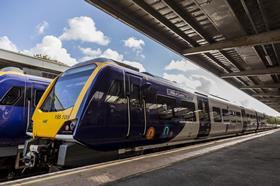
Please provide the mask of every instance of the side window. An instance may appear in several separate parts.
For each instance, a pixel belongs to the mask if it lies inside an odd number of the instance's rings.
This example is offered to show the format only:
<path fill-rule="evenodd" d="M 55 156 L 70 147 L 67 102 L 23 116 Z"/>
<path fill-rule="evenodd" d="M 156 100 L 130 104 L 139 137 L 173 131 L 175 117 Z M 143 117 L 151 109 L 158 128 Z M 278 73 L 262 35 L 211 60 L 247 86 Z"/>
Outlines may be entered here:
<path fill-rule="evenodd" d="M 166 119 L 164 120 L 171 119 L 172 119 L 173 115 L 173 110 L 176 105 L 176 101 L 175 99 L 163 96 L 159 96 L 158 94 L 157 99 L 157 107 L 158 107 L 157 109 L 159 116 L 160 119 Z"/>
<path fill-rule="evenodd" d="M 254 118 L 254 122 L 256 122 L 256 115 L 254 113 L 253 118 Z"/>
<path fill-rule="evenodd" d="M 33 95 L 35 95 L 34 100 L 34 106 L 36 107 L 40 100 L 40 99 L 42 96 L 44 92 L 43 90 L 35 90 L 35 94 Z"/>
<path fill-rule="evenodd" d="M 230 114 L 228 110 L 226 109 L 222 109 L 223 121 L 225 122 L 229 122 L 230 120 Z"/>
<path fill-rule="evenodd" d="M 119 80 L 114 80 L 112 83 L 110 88 L 106 96 L 105 101 L 105 102 L 117 104 L 121 104 L 124 103 L 125 99 L 124 98 L 124 92 L 123 81 Z"/>
<path fill-rule="evenodd" d="M 231 116 L 230 118 L 232 119 L 230 119 L 232 123 L 236 123 L 236 116 L 235 118 L 236 114 L 234 111 L 229 111 Z"/>
<path fill-rule="evenodd" d="M 2 105 L 13 105 L 17 103 L 22 96 L 23 94 L 23 88 L 19 87 L 14 87 L 10 89 L 2 99 L 1 102 Z"/>
<path fill-rule="evenodd" d="M 154 88 L 150 88 L 148 92 L 145 96 L 145 100 L 146 106 L 147 111 L 151 111 L 152 112 L 156 111 L 158 106 L 157 105 L 156 98 L 157 100 L 156 96 L 157 98 L 156 94 L 156 90 Z"/>
<path fill-rule="evenodd" d="M 195 104 L 191 102 L 185 101 L 181 101 L 181 103 L 176 106 L 178 107 L 174 108 L 174 113 L 175 117 L 177 117 L 185 119 L 185 121 L 196 121 L 195 112 L 194 113 L 195 109 Z"/>
<path fill-rule="evenodd" d="M 131 83 L 130 86 L 130 103 L 134 106 L 139 106 L 140 108 L 140 87 L 138 85 Z"/>
<path fill-rule="evenodd" d="M 241 123 L 241 113 L 240 112 L 236 112 L 236 117 L 237 123 Z"/>
<path fill-rule="evenodd" d="M 222 121 L 221 114 L 221 109 L 216 107 L 211 108 L 213 109 L 214 122 L 221 122 Z"/>

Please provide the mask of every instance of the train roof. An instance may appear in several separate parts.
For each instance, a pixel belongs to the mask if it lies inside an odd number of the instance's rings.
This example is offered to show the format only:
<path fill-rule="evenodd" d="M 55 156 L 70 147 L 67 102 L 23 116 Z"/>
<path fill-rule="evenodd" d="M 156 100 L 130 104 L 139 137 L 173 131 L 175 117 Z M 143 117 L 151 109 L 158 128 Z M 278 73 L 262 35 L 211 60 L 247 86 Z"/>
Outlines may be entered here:
<path fill-rule="evenodd" d="M 120 66 L 122 66 L 129 69 L 139 72 L 139 69 L 135 67 L 128 65 L 124 63 L 119 62 L 115 60 L 109 58 L 105 58 L 101 57 L 100 58 L 96 58 L 83 62 L 81 62 L 71 67 L 74 68 L 75 68 L 88 65 L 96 63 L 96 62 L 101 63 L 107 63 L 109 62 L 114 63 Z"/>
<path fill-rule="evenodd" d="M 81 62 L 71 67 L 74 68 L 80 67 L 92 64 L 95 64 L 96 62 L 101 63 L 110 63 L 114 65 L 118 66 L 139 75 L 143 75 L 146 77 L 148 77 L 148 79 L 156 82 L 157 83 L 164 84 L 170 86 L 170 88 L 173 88 L 179 91 L 180 91 L 193 94 L 199 96 L 203 96 L 214 100 L 223 102 L 232 106 L 235 106 L 249 110 L 252 112 L 256 112 L 261 113 L 261 112 L 256 111 L 253 109 L 246 108 L 239 104 L 234 103 L 229 100 L 226 99 L 218 96 L 216 95 L 206 93 L 198 92 L 194 90 L 189 89 L 187 90 L 183 88 L 179 87 L 177 83 L 163 78 L 152 74 L 148 72 L 140 72 L 139 69 L 136 68 L 131 66 L 117 61 L 112 59 L 106 58 L 104 58 L 100 57 L 102 58 L 97 58 L 83 62 Z"/>
<path fill-rule="evenodd" d="M 20 72 L 14 71 L 1 71 L 0 69 L 0 76 L 6 76 L 4 75 L 10 76 L 8 75 L 12 76 L 23 77 L 30 81 L 39 82 L 46 83 L 47 81 L 47 83 L 51 82 L 51 79 L 37 76 L 32 75 L 28 75 Z M 19 79 L 21 79 L 20 77 Z"/>
<path fill-rule="evenodd" d="M 130 71 L 139 75 L 144 75 L 145 77 L 149 77 L 150 81 L 152 79 L 158 82 L 165 83 L 166 83 L 169 85 L 174 86 L 174 88 L 181 89 L 177 87 L 175 82 L 170 81 L 161 77 L 153 75 L 153 74 L 146 72 L 140 72 L 138 68 L 132 66 L 118 61 L 112 59 L 106 58 L 100 57 L 102 58 L 97 58 L 83 62 L 81 62 L 73 66 L 72 67 L 72 68 L 76 68 L 92 64 L 95 64 L 96 62 L 101 63 L 110 63 L 117 66 L 125 69 L 129 71 L 130 70 L 132 70 Z"/>

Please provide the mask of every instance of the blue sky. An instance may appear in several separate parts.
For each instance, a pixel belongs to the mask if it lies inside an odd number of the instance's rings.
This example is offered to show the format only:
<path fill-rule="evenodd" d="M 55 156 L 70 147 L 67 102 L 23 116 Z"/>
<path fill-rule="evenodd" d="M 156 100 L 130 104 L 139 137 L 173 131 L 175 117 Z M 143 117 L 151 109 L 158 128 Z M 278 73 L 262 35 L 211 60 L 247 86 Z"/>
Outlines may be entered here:
<path fill-rule="evenodd" d="M 30 0 L 26 1 L 16 0 L 0 1 L 0 47 L 5 49 L 23 53 L 28 55 L 41 54 L 47 55 L 52 58 L 71 65 L 80 61 L 100 56 L 109 57 L 137 67 L 141 69 L 174 81 L 178 82 L 178 86 L 188 89 L 196 90 L 221 96 L 230 100 L 235 103 L 263 112 L 274 115 L 278 113 L 244 93 L 238 90 L 227 83 L 179 56 L 142 34 L 138 32 L 82 0 Z"/>

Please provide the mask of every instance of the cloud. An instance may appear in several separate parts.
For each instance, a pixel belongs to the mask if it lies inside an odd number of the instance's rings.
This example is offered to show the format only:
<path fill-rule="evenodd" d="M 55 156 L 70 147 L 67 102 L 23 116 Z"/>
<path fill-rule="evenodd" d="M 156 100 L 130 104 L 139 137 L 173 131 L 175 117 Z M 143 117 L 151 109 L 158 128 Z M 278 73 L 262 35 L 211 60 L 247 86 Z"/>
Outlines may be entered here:
<path fill-rule="evenodd" d="M 145 47 L 145 42 L 141 39 L 137 39 L 134 37 L 129 37 L 128 39 L 123 41 L 124 42 L 124 46 L 130 48 L 135 52 L 136 52 L 136 55 L 144 59 L 145 57 L 146 56 L 142 53 L 143 49 L 144 45 Z"/>
<path fill-rule="evenodd" d="M 124 46 L 129 47 L 127 48 L 131 48 L 135 50 L 142 50 L 144 45 L 145 45 L 145 42 L 141 39 L 137 39 L 134 37 L 130 37 L 126 40 L 124 40 Z"/>
<path fill-rule="evenodd" d="M 9 50 L 14 52 L 18 52 L 18 50 L 15 44 L 12 43 L 7 36 L 2 36 L 4 37 L 0 37 L 0 48 L 2 49 Z"/>
<path fill-rule="evenodd" d="M 182 74 L 172 74 L 164 73 L 162 77 L 171 81 L 175 81 L 181 87 L 185 89 L 193 89 L 201 92 L 208 93 L 208 94 L 213 93 L 214 90 L 215 92 L 215 82 L 214 82 L 210 79 L 204 76 L 200 75 L 192 75 L 188 77 Z"/>
<path fill-rule="evenodd" d="M 215 82 L 212 80 L 204 76 L 200 75 L 192 75 L 190 76 L 191 80 L 198 81 L 202 84 L 195 88 L 199 91 L 209 93 L 213 93 L 213 92 L 215 88 Z"/>
<path fill-rule="evenodd" d="M 201 83 L 197 80 L 192 80 L 192 79 L 187 77 L 182 74 L 172 74 L 164 73 L 163 76 L 163 78 L 167 79 L 171 81 L 175 81 L 181 88 L 188 89 L 195 89 L 195 91 L 197 87 L 201 85 Z"/>
<path fill-rule="evenodd" d="M 185 72 L 189 71 L 193 71 L 201 69 L 200 68 L 194 64 L 186 60 L 172 60 L 165 68 L 165 70 L 176 70 Z"/>
<path fill-rule="evenodd" d="M 134 67 L 138 68 L 141 72 L 146 71 L 144 67 L 141 63 L 134 61 L 132 61 L 124 59 L 124 56 L 118 52 L 109 48 L 102 52 L 100 48 L 94 50 L 90 48 L 85 48 L 79 47 L 80 50 L 85 56 L 80 59 L 79 61 L 86 61 L 94 58 L 101 57 L 109 58 L 115 60 L 129 65 Z"/>
<path fill-rule="evenodd" d="M 88 42 L 95 43 L 101 45 L 108 45 L 110 41 L 110 40 L 107 36 L 106 37 L 102 31 L 97 30 L 95 23 L 92 18 L 84 16 L 80 16 L 82 17 L 75 17 L 71 19 L 68 20 L 68 27 L 64 29 L 64 30 L 63 34 L 59 37 L 61 40 L 79 40 L 84 42 Z"/>
<path fill-rule="evenodd" d="M 41 35 L 45 33 L 45 31 L 48 27 L 49 26 L 48 22 L 44 21 L 40 23 L 36 26 L 36 30 L 37 34 Z"/>
<path fill-rule="evenodd" d="M 116 51 L 109 48 L 105 50 L 101 55 L 101 57 L 104 57 L 112 59 L 118 61 L 122 61 L 124 60 L 124 56 Z"/>
<path fill-rule="evenodd" d="M 68 65 L 72 65 L 77 63 L 76 59 L 71 57 L 70 55 L 65 48 L 62 47 L 62 43 L 61 42 L 57 37 L 50 35 L 44 37 L 41 42 L 34 47 L 29 50 L 23 50 L 19 51 L 16 46 L 16 45 L 11 42 L 7 36 L 0 37 L 0 48 L 16 52 L 21 52 L 24 54 L 32 56 L 37 54 L 46 55 L 50 58 L 50 59 L 59 61 Z"/>
<path fill-rule="evenodd" d="M 50 35 L 47 35 L 49 36 L 45 36 L 42 40 L 41 43 L 38 44 L 33 48 L 28 51 L 24 51 L 24 53 L 29 54 L 35 55 L 37 54 L 46 55 L 51 59 L 56 60 L 60 62 L 64 63 L 71 66 L 77 63 L 76 59 L 71 57 L 71 56 L 67 51 L 64 47 L 63 49 L 62 43 L 60 39 L 54 36 Z"/>
<path fill-rule="evenodd" d="M 85 48 L 79 47 L 79 48 L 83 54 L 84 54 L 88 56 L 98 56 L 102 54 L 102 52 L 100 48 L 99 48 L 96 50 L 94 50 L 90 48 Z"/>

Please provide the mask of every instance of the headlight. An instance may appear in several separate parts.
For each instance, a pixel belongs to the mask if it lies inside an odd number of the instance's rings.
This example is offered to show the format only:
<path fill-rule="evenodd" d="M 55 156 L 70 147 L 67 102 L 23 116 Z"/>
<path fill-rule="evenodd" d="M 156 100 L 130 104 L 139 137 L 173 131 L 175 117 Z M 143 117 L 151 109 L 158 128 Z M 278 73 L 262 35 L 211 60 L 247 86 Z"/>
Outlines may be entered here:
<path fill-rule="evenodd" d="M 70 120 L 65 122 L 61 129 L 60 129 L 58 133 L 61 134 L 73 134 L 75 128 L 77 123 L 77 122 L 76 118 L 75 120 Z"/>

